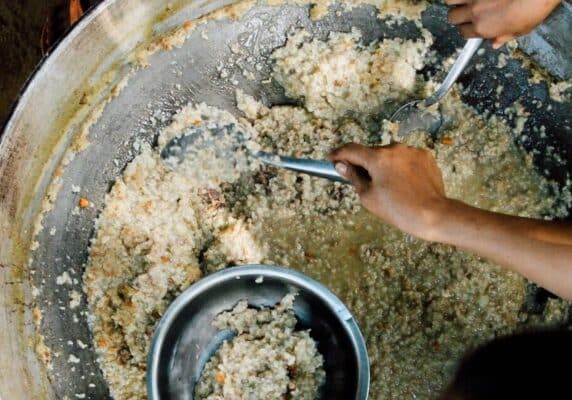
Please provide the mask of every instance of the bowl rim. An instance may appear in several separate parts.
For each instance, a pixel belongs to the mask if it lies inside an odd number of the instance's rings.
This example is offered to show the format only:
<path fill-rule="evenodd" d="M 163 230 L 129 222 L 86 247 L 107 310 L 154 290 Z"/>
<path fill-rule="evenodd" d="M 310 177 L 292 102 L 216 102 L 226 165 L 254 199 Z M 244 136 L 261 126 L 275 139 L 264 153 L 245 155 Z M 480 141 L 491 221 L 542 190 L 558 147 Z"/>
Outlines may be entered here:
<path fill-rule="evenodd" d="M 165 339 L 169 328 L 185 305 L 202 293 L 223 282 L 234 279 L 268 277 L 277 278 L 294 285 L 305 289 L 316 295 L 337 317 L 351 340 L 356 355 L 359 372 L 355 400 L 364 400 L 368 399 L 370 371 L 369 359 L 365 341 L 357 322 L 345 304 L 329 289 L 319 282 L 300 272 L 282 266 L 259 264 L 247 264 L 227 268 L 208 275 L 194 283 L 179 295 L 169 306 L 161 318 L 159 323 L 155 329 L 149 350 L 147 360 L 146 382 L 148 395 L 150 400 L 160 400 L 157 382 L 159 369 L 158 357 L 165 343 Z"/>

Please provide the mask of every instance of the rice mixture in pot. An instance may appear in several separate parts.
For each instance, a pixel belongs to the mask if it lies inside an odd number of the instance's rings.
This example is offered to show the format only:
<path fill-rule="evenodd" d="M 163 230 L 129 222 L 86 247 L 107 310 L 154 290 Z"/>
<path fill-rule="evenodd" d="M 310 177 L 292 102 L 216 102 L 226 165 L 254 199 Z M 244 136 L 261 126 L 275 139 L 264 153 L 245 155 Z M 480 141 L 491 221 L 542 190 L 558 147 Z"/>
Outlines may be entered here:
<path fill-rule="evenodd" d="M 311 338 L 309 330 L 295 331 L 297 320 L 293 310 L 295 294 L 288 294 L 274 308 L 263 308 L 259 310 L 248 307 L 248 300 L 242 300 L 230 311 L 222 313 L 215 318 L 213 325 L 219 329 L 232 330 L 237 336 L 223 343 L 206 364 L 195 389 L 195 399 L 200 400 L 243 399 L 287 399 L 291 400 L 314 399 L 318 397 L 320 388 L 325 381 L 324 361 L 322 356 L 318 351 L 316 342 Z"/>
<path fill-rule="evenodd" d="M 361 209 L 352 187 L 255 164 L 211 185 L 168 168 L 161 162 L 159 152 L 166 141 L 193 125 L 234 122 L 249 130 L 252 139 L 261 149 L 283 155 L 322 158 L 332 149 L 347 142 L 387 144 L 395 127 L 388 123 L 372 123 L 387 103 L 425 96 L 436 86 L 417 73 L 425 64 L 431 36 L 427 31 L 418 41 L 391 39 L 366 46 L 359 44 L 360 31 L 348 33 L 331 33 L 327 40 L 310 39 L 304 31 L 294 32 L 284 47 L 274 52 L 274 78 L 304 106 L 266 106 L 239 91 L 236 98 L 244 117 L 239 119 L 205 104 L 189 105 L 179 112 L 170 127 L 160 134 L 158 148 L 143 146 L 140 154 L 131 162 L 108 194 L 105 208 L 98 220 L 84 282 L 92 317 L 92 327 L 101 365 L 115 399 L 144 399 L 146 358 L 151 336 L 163 311 L 180 292 L 209 272 L 237 264 L 264 263 L 283 265 L 302 271 L 328 286 L 346 303 L 359 322 L 366 339 L 371 363 L 370 399 L 434 398 L 451 374 L 455 362 L 468 347 L 529 326 L 557 323 L 564 319 L 569 305 L 561 300 L 550 299 L 543 314 L 533 315 L 524 311 L 528 283 L 521 277 L 498 267 L 484 259 L 449 246 L 424 242 L 386 226 Z M 534 171 L 530 158 L 513 144 L 514 132 L 496 116 L 486 119 L 462 103 L 454 89 L 443 102 L 442 110 L 450 122 L 436 139 L 421 133 L 405 138 L 411 144 L 431 149 L 443 173 L 447 194 L 475 206 L 514 215 L 551 218 L 564 216 L 563 195 L 556 186 Z M 216 176 L 217 163 L 211 163 L 209 176 Z"/>

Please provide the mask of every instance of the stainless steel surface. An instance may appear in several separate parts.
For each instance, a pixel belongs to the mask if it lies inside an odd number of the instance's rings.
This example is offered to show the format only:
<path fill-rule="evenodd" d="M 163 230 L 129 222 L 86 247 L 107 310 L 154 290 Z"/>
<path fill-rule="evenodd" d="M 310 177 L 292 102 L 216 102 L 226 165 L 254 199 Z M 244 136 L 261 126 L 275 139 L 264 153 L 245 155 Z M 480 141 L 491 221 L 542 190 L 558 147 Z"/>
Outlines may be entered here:
<path fill-rule="evenodd" d="M 138 138 L 154 144 L 156 132 L 167 124 L 176 110 L 189 101 L 203 101 L 238 114 L 233 92 L 237 86 L 268 104 L 294 104 L 275 82 L 261 84 L 269 75 L 271 64 L 266 60 L 271 51 L 285 42 L 287 31 L 293 27 L 306 27 L 314 37 L 325 38 L 331 30 L 349 31 L 353 25 L 362 30 L 365 44 L 387 37 L 417 38 L 420 32 L 414 23 L 388 24 L 372 6 L 360 6 L 348 11 L 335 8 L 321 21 L 310 21 L 308 5 L 256 6 L 240 18 L 214 20 L 197 28 L 183 47 L 156 53 L 149 58 L 150 67 L 134 70 L 127 87 L 105 107 L 102 117 L 93 123 L 87 136 L 91 144 L 87 150 L 77 154 L 58 174 L 62 187 L 50 194 L 51 209 L 45 215 L 42 230 L 37 237 L 38 250 L 29 253 L 34 231 L 33 222 L 65 151 L 79 135 L 89 113 L 97 108 L 116 82 L 132 70 L 133 59 L 128 56 L 137 43 L 147 43 L 150 37 L 229 3 L 224 1 L 169 1 L 172 6 L 168 11 L 164 0 L 108 0 L 87 15 L 42 64 L 28 84 L 0 138 L 0 322 L 0 398 L 13 400 L 77 398 L 76 394 L 85 394 L 87 399 L 109 399 L 107 387 L 97 364 L 87 320 L 85 299 L 77 309 L 67 307 L 71 290 L 81 291 L 81 277 L 89 243 L 94 231 L 94 219 L 103 207 L 105 193 L 136 153 L 132 145 Z M 484 50 L 459 78 L 464 87 L 463 100 L 481 112 L 503 116 L 505 108 L 518 101 L 530 115 L 518 140 L 528 149 L 537 152 L 534 161 L 538 168 L 562 183 L 572 171 L 572 116 L 570 103 L 551 100 L 546 84 L 529 81 L 530 73 L 517 59 L 509 59 L 505 66 L 498 67 L 498 52 L 484 45 Z M 446 8 L 432 5 L 423 15 L 422 24 L 436 36 L 433 46 L 438 63 L 429 65 L 421 72 L 428 76 L 441 76 L 440 62 L 463 44 L 455 28 L 446 23 Z M 44 313 L 39 327 L 45 343 L 52 351 L 52 370 L 48 372 L 36 359 L 32 309 L 36 304 Z M 232 58 L 239 59 L 228 70 L 237 80 L 236 86 L 220 77 L 216 66 Z M 371 118 L 371 144 L 378 140 L 380 118 Z M 73 214 L 80 196 L 88 197 L 92 206 Z M 65 271 L 74 279 L 71 285 L 57 285 L 55 279 Z M 257 81 L 243 79 L 239 64 L 252 69 Z M 549 150 L 562 158 L 564 165 L 544 156 Z M 31 295 L 31 283 L 40 289 L 35 304 Z M 67 363 L 71 353 L 82 360 L 78 365 Z M 398 105 L 389 105 L 382 116 L 388 117 Z M 260 72 L 249 63 L 249 57 L 263 66 Z M 244 54 L 232 54 L 229 44 L 240 48 Z M 84 349 L 77 347 L 77 339 L 90 346 Z M 81 193 L 73 193 L 72 184 L 81 187 Z M 104 75 L 107 70 L 117 71 L 116 75 Z M 474 69 L 475 64 L 483 64 L 483 70 Z M 210 40 L 200 37 L 203 29 Z"/>
<path fill-rule="evenodd" d="M 251 153 L 245 145 L 245 134 L 240 130 L 230 126 L 222 126 L 216 128 L 208 129 L 200 127 L 194 127 L 187 130 L 181 135 L 173 138 L 168 142 L 161 151 L 161 158 L 168 167 L 174 169 L 188 158 L 193 158 L 206 148 L 212 147 L 216 149 L 216 159 L 211 161 L 232 165 L 226 162 L 234 157 L 238 150 L 242 150 L 248 157 L 256 158 L 263 163 L 272 166 L 348 184 L 349 182 L 336 171 L 332 162 L 322 160 L 306 159 L 275 155 L 260 151 Z M 223 136 L 235 134 L 235 140 L 222 140 L 223 146 L 219 145 Z"/>
<path fill-rule="evenodd" d="M 211 325 L 216 315 L 233 307 L 241 300 L 247 300 L 251 307 L 274 307 L 287 293 L 297 293 L 294 308 L 300 330 L 310 329 L 312 338 L 318 342 L 318 349 L 324 357 L 324 367 L 326 371 L 326 381 L 320 398 L 331 400 L 367 400 L 369 381 L 369 362 L 364 340 L 357 324 L 350 312 L 336 296 L 324 286 L 303 274 L 281 267 L 258 265 L 231 267 L 213 274 L 193 285 L 177 298 L 166 311 L 156 329 L 149 355 L 147 380 L 149 400 L 193 400 L 193 387 L 200 376 L 204 365 L 224 340 L 229 338 L 229 331 L 220 331 Z M 262 283 L 256 282 L 262 276 Z"/>
<path fill-rule="evenodd" d="M 482 38 L 472 38 L 467 40 L 462 50 L 443 81 L 436 91 L 432 95 L 426 99 L 413 101 L 406 104 L 399 108 L 391 117 L 391 121 L 400 122 L 399 134 L 404 134 L 419 129 L 427 130 L 431 135 L 435 135 L 443 123 L 440 115 L 436 116 L 432 113 L 425 113 L 424 109 L 430 107 L 435 104 L 447 94 L 483 42 Z"/>

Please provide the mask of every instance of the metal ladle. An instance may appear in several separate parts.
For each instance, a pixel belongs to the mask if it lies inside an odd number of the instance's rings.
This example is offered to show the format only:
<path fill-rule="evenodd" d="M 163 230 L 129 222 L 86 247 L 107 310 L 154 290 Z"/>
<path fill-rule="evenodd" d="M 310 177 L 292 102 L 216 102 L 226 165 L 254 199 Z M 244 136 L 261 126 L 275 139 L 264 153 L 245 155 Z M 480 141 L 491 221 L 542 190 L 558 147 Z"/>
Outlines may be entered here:
<path fill-rule="evenodd" d="M 389 119 L 393 122 L 400 122 L 399 134 L 403 135 L 418 130 L 427 130 L 431 135 L 435 135 L 440 128 L 443 122 L 441 113 L 437 111 L 437 115 L 423 111 L 440 101 L 445 96 L 456 81 L 484 40 L 480 38 L 473 38 L 467 40 L 461 52 L 442 83 L 436 91 L 428 98 L 424 100 L 418 100 L 412 101 L 400 107 Z"/>
<path fill-rule="evenodd" d="M 193 127 L 186 131 L 183 135 L 177 136 L 168 141 L 161 152 L 161 158 L 165 165 L 173 169 L 185 160 L 209 146 L 214 146 L 217 139 L 221 139 L 223 135 L 227 135 L 231 134 L 238 135 L 236 142 L 242 149 L 246 151 L 249 157 L 253 157 L 264 164 L 327 179 L 346 184 L 350 183 L 336 171 L 332 162 L 324 160 L 320 160 L 280 156 L 261 151 L 249 152 L 245 144 L 244 134 L 239 130 L 237 131 L 234 126 L 225 126 L 213 129 L 202 127 Z M 239 149 L 229 146 L 229 148 L 223 148 L 217 156 L 225 158 L 234 157 L 234 153 Z"/>

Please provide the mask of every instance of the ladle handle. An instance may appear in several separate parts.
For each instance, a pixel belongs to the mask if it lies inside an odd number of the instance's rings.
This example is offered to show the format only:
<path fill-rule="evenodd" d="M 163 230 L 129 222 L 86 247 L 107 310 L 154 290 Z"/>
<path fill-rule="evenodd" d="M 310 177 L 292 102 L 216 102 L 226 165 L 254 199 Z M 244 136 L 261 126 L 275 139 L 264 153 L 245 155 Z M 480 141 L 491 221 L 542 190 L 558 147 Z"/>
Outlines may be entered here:
<path fill-rule="evenodd" d="M 292 171 L 304 173 L 309 175 L 328 179 L 334 181 L 349 184 L 349 182 L 336 171 L 333 163 L 325 160 L 304 159 L 291 157 L 279 156 L 263 152 L 258 152 L 257 156 L 260 161 L 266 164 L 290 170 Z"/>
<path fill-rule="evenodd" d="M 435 93 L 425 100 L 424 99 L 423 106 L 428 107 L 436 103 L 444 96 L 445 96 L 455 82 L 463 71 L 483 42 L 483 38 L 472 38 L 467 40 L 461 52 L 442 83 Z"/>

